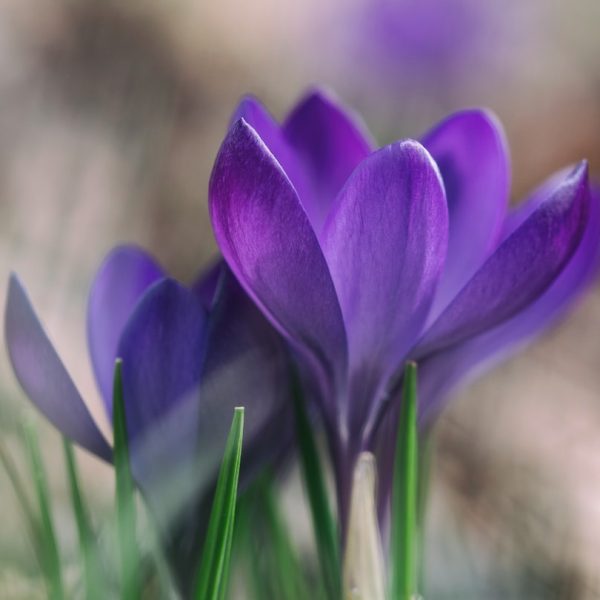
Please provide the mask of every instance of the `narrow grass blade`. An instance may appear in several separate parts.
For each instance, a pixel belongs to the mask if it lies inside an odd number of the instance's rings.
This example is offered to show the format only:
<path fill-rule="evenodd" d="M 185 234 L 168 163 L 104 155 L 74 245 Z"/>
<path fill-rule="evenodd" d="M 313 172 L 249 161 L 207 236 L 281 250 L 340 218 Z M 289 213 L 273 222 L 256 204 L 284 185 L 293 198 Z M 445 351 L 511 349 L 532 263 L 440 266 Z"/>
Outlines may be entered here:
<path fill-rule="evenodd" d="M 45 567 L 44 562 L 44 551 L 39 520 L 33 509 L 27 493 L 10 454 L 0 439 L 0 460 L 12 486 L 21 511 L 22 511 L 29 533 L 31 543 L 41 570 L 44 571 Z"/>
<path fill-rule="evenodd" d="M 236 408 L 227 442 L 223 459 L 219 474 L 204 546 L 200 563 L 198 569 L 194 597 L 198 600 L 221 600 L 225 597 L 228 584 L 228 577 L 234 526 L 243 437 L 244 415 L 244 408 Z"/>
<path fill-rule="evenodd" d="M 101 598 L 101 590 L 98 559 L 94 542 L 93 531 L 87 509 L 85 505 L 79 482 L 75 456 L 72 444 L 68 439 L 63 437 L 63 445 L 65 461 L 71 496 L 71 500 L 76 520 L 84 572 L 85 594 L 87 600 L 94 600 Z"/>
<path fill-rule="evenodd" d="M 308 496 L 320 564 L 327 595 L 330 600 L 338 600 L 341 596 L 341 574 L 340 570 L 338 532 L 331 510 L 326 489 L 325 481 L 316 443 L 305 407 L 300 384 L 297 374 L 292 373 L 292 388 L 296 427 L 296 434 L 304 480 Z"/>
<path fill-rule="evenodd" d="M 238 513 L 236 517 L 236 535 L 238 540 L 237 551 L 246 568 L 246 574 L 252 598 L 259 600 L 267 598 L 284 598 L 288 600 L 304 600 L 309 597 L 315 600 L 323 600 L 323 590 L 309 589 L 301 563 L 282 516 L 274 487 L 272 476 L 266 473 L 255 482 L 238 502 Z"/>
<path fill-rule="evenodd" d="M 259 550 L 260 546 L 258 539 L 256 502 L 254 488 L 250 488 L 238 501 L 235 527 L 236 551 L 243 561 L 249 596 L 255 600 L 261 600 L 272 597 L 270 580 L 273 571 L 264 569 L 265 559 L 265 553 Z"/>
<path fill-rule="evenodd" d="M 145 531 L 148 537 L 150 549 L 150 556 L 156 580 L 160 600 L 175 600 L 180 597 L 176 593 L 174 584 L 169 567 L 161 546 L 160 537 L 156 522 L 152 518 L 146 509 L 146 514 Z"/>
<path fill-rule="evenodd" d="M 306 584 L 300 563 L 282 517 L 274 492 L 272 478 L 267 476 L 261 481 L 258 493 L 266 521 L 268 536 L 267 540 L 272 556 L 272 568 L 277 579 L 278 597 L 288 600 L 304 600 L 311 597 Z"/>
<path fill-rule="evenodd" d="M 404 374 L 402 403 L 400 413 L 395 456 L 392 501 L 391 558 L 391 600 L 409 600 L 416 595 L 417 573 L 416 566 L 418 555 L 416 531 L 418 488 L 418 443 L 417 420 L 417 368 L 415 363 L 407 363 Z"/>
<path fill-rule="evenodd" d="M 45 573 L 47 580 L 49 597 L 53 600 L 61 600 L 65 597 L 62 576 L 61 560 L 52 517 L 50 498 L 45 471 L 42 461 L 36 434 L 32 424 L 26 423 L 23 429 L 31 467 L 33 480 L 38 502 L 40 530 L 43 545 Z"/>
<path fill-rule="evenodd" d="M 141 597 L 139 570 L 140 562 L 136 534 L 136 515 L 135 490 L 131 472 L 126 419 L 122 385 L 122 361 L 117 359 L 114 372 L 113 406 L 114 463 L 116 479 L 117 534 L 118 538 L 122 600 L 135 600 Z"/>

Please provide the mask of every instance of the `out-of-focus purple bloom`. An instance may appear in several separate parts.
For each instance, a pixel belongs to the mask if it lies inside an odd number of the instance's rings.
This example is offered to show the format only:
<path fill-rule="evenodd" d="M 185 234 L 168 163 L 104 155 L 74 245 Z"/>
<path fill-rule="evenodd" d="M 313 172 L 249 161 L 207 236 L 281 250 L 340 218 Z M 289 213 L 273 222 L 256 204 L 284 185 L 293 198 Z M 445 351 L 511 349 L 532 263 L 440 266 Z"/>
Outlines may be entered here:
<path fill-rule="evenodd" d="M 448 0 L 444 2 L 437 0 L 373 0 L 358 7 L 352 15 L 354 26 L 347 33 L 353 36 L 356 50 L 354 57 L 377 71 L 379 75 L 395 76 L 393 84 L 400 86 L 416 79 L 442 79 L 444 83 L 458 75 L 474 62 L 474 54 L 483 48 L 485 42 L 493 43 L 493 28 L 492 24 L 493 8 L 472 0 Z"/>
<path fill-rule="evenodd" d="M 315 58 L 319 64 L 325 63 L 326 78 L 365 106 L 377 111 L 375 118 L 381 119 L 383 110 L 388 124 L 413 115 L 420 118 L 456 103 L 457 98 L 464 97 L 464 88 L 487 89 L 495 84 L 535 33 L 534 7 L 516 3 L 481 2 L 477 0 L 358 0 L 332 11 L 324 17 L 327 36 L 318 31 L 314 46 L 319 53 Z"/>
<path fill-rule="evenodd" d="M 407 358 L 420 362 L 420 420 L 424 428 L 438 415 L 451 388 L 473 370 L 531 338 L 563 311 L 589 280 L 598 258 L 598 198 L 591 200 L 585 162 L 545 185 L 517 210 L 507 214 L 510 172 L 504 135 L 497 120 L 485 110 L 469 110 L 453 114 L 418 141 L 400 141 L 375 151 L 352 117 L 322 93 L 310 93 L 279 126 L 255 99 L 244 99 L 218 155 L 210 184 L 210 209 L 217 242 L 234 274 L 268 319 L 285 335 L 318 394 L 336 473 L 341 519 L 345 523 L 352 471 L 357 455 L 364 449 L 377 451 L 382 472 L 381 497 L 386 498 L 397 419 L 399 373 Z"/>
<path fill-rule="evenodd" d="M 105 260 L 94 280 L 89 299 L 87 326 L 91 360 L 107 414 L 111 417 L 114 360 L 121 356 L 124 398 L 133 474 L 166 534 L 173 536 L 173 520 L 181 521 L 181 511 L 188 511 L 188 518 L 198 518 L 195 509 L 209 490 L 219 465 L 235 406 L 246 406 L 243 476 L 247 477 L 289 443 L 288 368 L 280 337 L 252 303 L 222 261 L 187 288 L 166 275 L 156 261 L 138 247 L 126 246 L 116 248 Z M 86 449 L 109 462 L 113 453 L 44 331 L 17 276 L 11 276 L 5 315 L 6 341 L 11 362 L 19 382 L 33 403 L 60 431 Z M 188 526 L 187 531 L 193 549 L 201 540 L 200 532 Z"/>

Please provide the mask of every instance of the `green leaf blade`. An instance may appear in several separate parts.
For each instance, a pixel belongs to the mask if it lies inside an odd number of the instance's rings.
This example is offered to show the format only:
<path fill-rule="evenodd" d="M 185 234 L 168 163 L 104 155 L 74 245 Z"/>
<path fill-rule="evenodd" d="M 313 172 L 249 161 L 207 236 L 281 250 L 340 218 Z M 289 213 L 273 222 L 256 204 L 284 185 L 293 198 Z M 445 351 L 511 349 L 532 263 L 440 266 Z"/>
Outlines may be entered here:
<path fill-rule="evenodd" d="M 41 456 L 36 432 L 32 424 L 26 423 L 23 429 L 36 494 L 38 502 L 39 516 L 39 531 L 43 546 L 43 563 L 48 586 L 49 597 L 53 600 L 61 600 L 65 597 L 60 554 L 52 516 L 50 497 L 46 475 Z"/>
<path fill-rule="evenodd" d="M 296 428 L 296 435 L 302 467 L 303 476 L 308 496 L 320 565 L 327 596 L 331 600 L 339 600 L 342 590 L 341 583 L 340 556 L 338 530 L 329 504 L 323 471 L 316 443 L 305 407 L 300 382 L 296 373 L 292 374 L 292 389 Z"/>
<path fill-rule="evenodd" d="M 275 575 L 279 581 L 280 597 L 292 600 L 304 600 L 310 596 L 302 571 L 299 558 L 296 553 L 275 496 L 272 479 L 267 477 L 262 480 L 261 488 L 258 493 L 262 503 L 269 533 L 269 539 L 273 554 Z"/>
<path fill-rule="evenodd" d="M 95 600 L 100 598 L 99 566 L 94 545 L 93 531 L 81 490 L 74 452 L 72 444 L 67 438 L 63 437 L 63 445 L 66 469 L 68 478 L 72 505 L 76 521 L 83 565 L 84 574 L 85 592 L 87 600 Z"/>
<path fill-rule="evenodd" d="M 116 478 L 116 491 L 117 529 L 121 575 L 121 600 L 136 600 L 141 597 L 141 590 L 139 574 L 140 559 L 136 537 L 136 516 L 135 489 L 131 472 L 126 419 L 123 392 L 122 377 L 122 360 L 116 359 L 114 373 L 113 406 L 114 463 Z"/>
<path fill-rule="evenodd" d="M 419 490 L 418 475 L 417 387 L 417 365 L 409 361 L 405 366 L 402 403 L 400 413 L 395 455 L 392 500 L 391 559 L 391 600 L 411 600 L 417 593 L 417 506 Z"/>
<path fill-rule="evenodd" d="M 244 418 L 244 409 L 236 407 L 219 474 L 204 546 L 201 559 L 197 573 L 194 597 L 198 600 L 222 600 L 226 595 L 234 529 L 237 495 L 243 440 Z"/>
<path fill-rule="evenodd" d="M 45 570 L 44 555 L 44 543 L 38 516 L 35 512 L 27 494 L 17 469 L 8 450 L 0 439 L 0 461 L 2 464 L 10 482 L 27 526 L 31 544 L 41 570 Z"/>

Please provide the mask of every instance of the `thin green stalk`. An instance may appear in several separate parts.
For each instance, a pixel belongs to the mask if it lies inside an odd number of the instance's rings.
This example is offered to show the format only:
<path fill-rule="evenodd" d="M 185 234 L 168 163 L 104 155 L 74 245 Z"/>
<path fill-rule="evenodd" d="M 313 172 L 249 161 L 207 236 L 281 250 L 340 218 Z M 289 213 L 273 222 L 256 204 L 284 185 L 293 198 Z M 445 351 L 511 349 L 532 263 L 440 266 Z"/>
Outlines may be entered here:
<path fill-rule="evenodd" d="M 399 421 L 395 455 L 392 500 L 391 561 L 391 600 L 410 600 L 417 592 L 417 561 L 418 557 L 417 538 L 418 460 L 417 401 L 417 368 L 415 363 L 407 363 L 404 373 L 403 394 Z"/>
<path fill-rule="evenodd" d="M 234 530 L 237 494 L 243 440 L 244 408 L 236 408 L 219 474 L 205 541 L 201 559 L 197 573 L 194 598 L 198 600 L 221 600 L 226 597 L 233 534 Z"/>
<path fill-rule="evenodd" d="M 45 472 L 39 448 L 36 431 L 31 423 L 26 423 L 23 428 L 24 436 L 27 448 L 35 490 L 38 501 L 40 528 L 41 537 L 43 542 L 45 574 L 47 581 L 49 597 L 53 600 L 61 600 L 65 597 L 60 556 L 52 515 L 49 491 Z"/>
<path fill-rule="evenodd" d="M 37 560 L 41 570 L 45 570 L 43 542 L 41 535 L 41 529 L 38 517 L 35 514 L 27 493 L 22 483 L 16 467 L 9 453 L 0 439 L 0 460 L 7 474 L 18 502 L 20 510 L 23 512 L 29 533 L 31 543 Z"/>
<path fill-rule="evenodd" d="M 123 394 L 122 377 L 122 361 L 117 359 L 114 372 L 113 407 L 114 461 L 116 483 L 117 534 L 118 538 L 120 570 L 121 596 L 122 600 L 136 600 L 141 597 L 141 588 L 139 571 L 140 563 L 136 534 L 136 518 L 135 489 L 131 473 L 126 419 Z"/>
<path fill-rule="evenodd" d="M 329 600 L 338 600 L 341 596 L 341 579 L 338 534 L 337 528 L 333 518 L 327 494 L 325 481 L 316 443 L 305 407 L 298 375 L 293 371 L 292 376 L 292 391 L 295 414 L 296 434 L 304 480 L 308 496 L 319 559 L 322 575 Z"/>
<path fill-rule="evenodd" d="M 87 600 L 94 600 L 101 597 L 101 589 L 99 577 L 99 568 L 98 559 L 94 542 L 93 531 L 81 490 L 75 456 L 72 444 L 67 438 L 63 437 L 63 445 L 65 461 L 69 484 L 73 511 L 75 515 L 81 552 L 84 574 L 85 592 Z"/>
<path fill-rule="evenodd" d="M 288 600 L 304 600 L 310 597 L 299 560 L 297 556 L 280 512 L 275 496 L 272 483 L 272 478 L 267 476 L 262 481 L 258 491 L 260 500 L 263 507 L 268 529 L 268 542 L 273 558 L 273 568 L 278 581 L 278 586 L 281 598 Z"/>
<path fill-rule="evenodd" d="M 147 518 L 145 523 L 146 527 L 145 530 L 148 535 L 150 547 L 150 556 L 154 569 L 159 592 L 159 597 L 163 600 L 175 600 L 176 597 L 175 588 L 168 564 L 163 552 L 160 541 L 160 534 L 158 530 L 157 525 L 146 507 Z"/>
<path fill-rule="evenodd" d="M 272 572 L 266 573 L 263 565 L 264 553 L 258 550 L 256 530 L 256 506 L 254 489 L 246 491 L 238 501 L 235 530 L 237 551 L 244 562 L 246 578 L 249 582 L 251 596 L 255 600 L 263 600 L 271 596 L 268 580 Z"/>

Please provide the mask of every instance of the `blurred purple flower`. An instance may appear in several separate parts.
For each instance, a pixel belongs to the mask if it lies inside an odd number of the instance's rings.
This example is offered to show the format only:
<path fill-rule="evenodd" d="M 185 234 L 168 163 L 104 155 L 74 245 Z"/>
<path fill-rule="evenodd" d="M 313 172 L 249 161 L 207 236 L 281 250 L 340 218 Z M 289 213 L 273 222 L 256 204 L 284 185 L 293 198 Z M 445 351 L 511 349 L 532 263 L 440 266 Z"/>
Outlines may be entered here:
<path fill-rule="evenodd" d="M 466 85 L 493 84 L 501 70 L 517 56 L 525 40 L 531 40 L 536 21 L 532 17 L 533 7 L 466 0 L 361 0 L 334 12 L 325 18 L 328 35 L 321 35 L 314 45 L 322 53 L 315 58 L 329 63 L 328 76 L 368 106 L 374 89 L 380 91 L 375 96 L 380 111 L 383 102 L 390 111 L 395 107 L 395 113 L 385 114 L 397 122 L 398 116 L 412 109 L 423 111 L 423 105 L 444 106 L 461 96 Z"/>
<path fill-rule="evenodd" d="M 341 522 L 345 523 L 353 465 L 363 449 L 377 451 L 382 475 L 380 497 L 387 498 L 399 399 L 398 384 L 403 363 L 411 358 L 420 362 L 420 421 L 425 428 L 443 407 L 451 388 L 469 373 L 533 337 L 565 309 L 588 281 L 598 259 L 599 208 L 596 196 L 591 203 L 585 162 L 546 184 L 519 208 L 507 214 L 510 174 L 504 133 L 494 116 L 483 110 L 468 110 L 451 115 L 420 140 L 399 141 L 374 152 L 361 126 L 329 97 L 314 92 L 301 101 L 280 126 L 254 98 L 243 100 L 216 160 L 208 193 L 215 236 L 227 263 L 263 313 L 288 340 L 319 399 L 335 469 Z"/>
<path fill-rule="evenodd" d="M 473 58 L 494 33 L 492 23 L 493 9 L 473 0 L 406 0 L 399 2 L 395 0 L 372 0 L 360 6 L 353 15 L 354 26 L 351 30 L 357 56 L 386 76 L 395 75 L 395 85 L 402 85 L 404 79 L 429 79 L 448 81 L 474 63 Z"/>
<path fill-rule="evenodd" d="M 269 457 L 275 457 L 290 440 L 288 365 L 280 337 L 253 305 L 222 261 L 187 288 L 167 276 L 153 258 L 137 247 L 125 246 L 113 249 L 97 273 L 90 294 L 87 319 L 88 339 L 92 363 L 106 412 L 111 416 L 114 361 L 121 356 L 124 397 L 133 474 L 164 531 L 174 538 L 173 530 L 187 510 L 183 533 L 192 538 L 191 549 L 202 540 L 198 530 L 190 526 L 190 519 L 202 519 L 197 509 L 209 491 L 219 465 L 235 406 L 246 406 L 243 478 L 249 478 Z M 13 274 L 10 281 L 5 318 L 6 341 L 13 369 L 24 391 L 42 413 L 66 436 L 108 462 L 113 453 L 42 327 L 18 278 Z"/>

